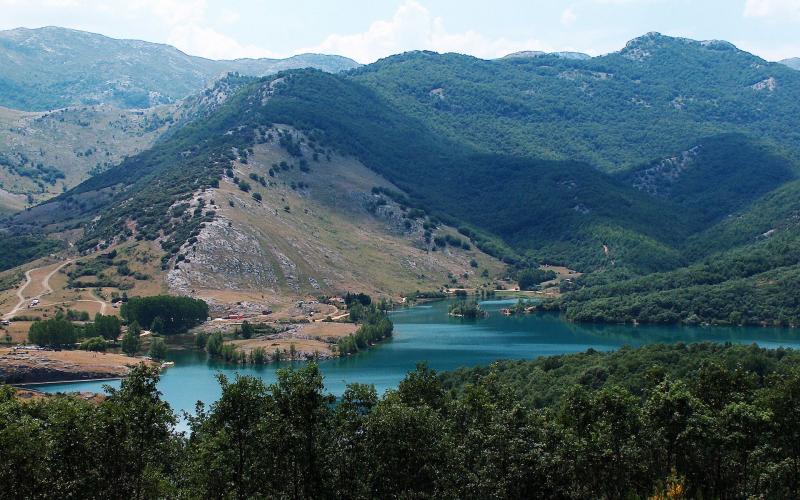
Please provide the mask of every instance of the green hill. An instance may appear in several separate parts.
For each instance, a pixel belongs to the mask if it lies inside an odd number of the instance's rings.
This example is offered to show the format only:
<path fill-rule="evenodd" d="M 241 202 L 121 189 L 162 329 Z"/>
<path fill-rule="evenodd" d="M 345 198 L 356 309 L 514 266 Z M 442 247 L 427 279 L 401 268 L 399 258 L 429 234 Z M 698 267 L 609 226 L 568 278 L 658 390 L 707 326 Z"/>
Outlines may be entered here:
<path fill-rule="evenodd" d="M 416 52 L 390 57 L 351 72 L 352 77 L 377 91 L 399 108 L 426 122 L 440 134 L 483 150 L 521 156 L 584 161 L 608 171 L 622 170 L 675 153 L 698 139 L 724 132 L 739 132 L 783 144 L 796 153 L 800 150 L 800 135 L 794 121 L 800 109 L 800 74 L 779 63 L 771 63 L 720 41 L 701 42 L 651 33 L 630 41 L 622 51 L 582 61 L 553 56 L 501 59 L 488 61 L 462 55 Z"/>
<path fill-rule="evenodd" d="M 670 246 L 689 234 L 691 226 L 674 205 L 651 197 L 583 163 L 519 158 L 479 152 L 440 137 L 417 120 L 405 116 L 370 89 L 350 79 L 311 70 L 281 75 L 278 89 L 273 81 L 265 80 L 251 84 L 209 116 L 187 125 L 149 150 L 125 161 L 117 168 L 97 176 L 55 200 L 16 217 L 17 224 L 74 223 L 75 218 L 102 217 L 87 230 L 86 244 L 109 240 L 123 232 L 123 221 L 133 219 L 151 225 L 156 232 L 166 228 L 158 222 L 177 198 L 214 183 L 236 151 L 246 150 L 258 140 L 255 132 L 274 123 L 291 124 L 315 138 L 320 150 L 331 148 L 355 157 L 409 194 L 404 203 L 422 209 L 442 221 L 461 226 L 485 251 L 514 261 L 522 253 L 553 262 L 567 262 L 591 268 L 603 265 L 610 257 L 603 251 L 604 244 L 615 249 L 613 258 L 642 270 L 670 268 L 680 263 Z M 658 222 L 667 213 L 676 224 L 672 235 L 657 230 Z M 265 92 L 273 94 L 260 106 Z"/>
<path fill-rule="evenodd" d="M 246 78 L 233 82 L 224 101 L 200 94 L 198 101 L 215 103 L 163 137 L 153 148 L 130 158 L 51 201 L 13 218 L 14 232 L 63 230 L 83 223 L 86 232 L 78 245 L 83 251 L 127 238 L 157 239 L 166 251 L 175 253 L 205 225 L 214 221 L 214 214 L 205 210 L 176 222 L 171 207 L 219 184 L 230 165 L 246 163 L 255 145 L 277 141 L 297 162 L 311 164 L 334 153 L 351 156 L 401 190 L 376 190 L 425 222 L 427 229 L 443 223 L 455 227 L 477 247 L 510 263 L 542 262 L 568 265 L 592 273 L 578 283 L 583 289 L 567 297 L 562 304 L 569 317 L 578 320 L 696 321 L 794 324 L 798 307 L 791 300 L 798 262 L 786 261 L 781 253 L 796 242 L 797 170 L 798 133 L 793 125 L 799 103 L 800 75 L 780 65 L 769 64 L 724 42 L 698 42 L 650 34 L 632 41 L 620 52 L 591 60 L 543 56 L 486 61 L 452 54 L 408 53 L 339 75 L 313 70 L 296 70 L 253 81 Z M 278 123 L 303 133 L 302 147 L 291 134 L 266 138 Z"/>
<path fill-rule="evenodd" d="M 741 134 L 727 134 L 701 139 L 678 154 L 630 169 L 617 176 L 620 180 L 654 196 L 675 202 L 693 213 L 697 222 L 706 227 L 739 211 L 764 195 L 796 177 L 797 165 L 785 156 L 777 153 L 775 149 Z"/>

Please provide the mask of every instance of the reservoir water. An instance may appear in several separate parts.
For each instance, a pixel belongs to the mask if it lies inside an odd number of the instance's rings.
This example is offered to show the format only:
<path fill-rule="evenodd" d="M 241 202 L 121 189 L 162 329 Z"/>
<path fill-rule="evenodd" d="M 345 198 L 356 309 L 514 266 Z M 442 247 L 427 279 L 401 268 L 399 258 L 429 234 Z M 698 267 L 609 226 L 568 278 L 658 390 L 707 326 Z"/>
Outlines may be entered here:
<path fill-rule="evenodd" d="M 765 328 L 749 328 L 607 325 L 582 325 L 567 323 L 554 314 L 540 314 L 506 317 L 498 311 L 515 301 L 490 301 L 481 303 L 490 316 L 477 321 L 463 320 L 447 317 L 448 302 L 442 301 L 393 312 L 395 333 L 392 339 L 367 351 L 344 358 L 320 362 L 328 391 L 338 395 L 342 393 L 346 384 L 355 382 L 374 384 L 379 393 L 394 387 L 417 362 L 427 361 L 432 368 L 442 371 L 465 366 L 485 365 L 499 359 L 529 359 L 537 356 L 581 352 L 591 348 L 604 351 L 618 348 L 624 345 L 639 346 L 643 344 L 708 341 L 756 344 L 766 347 L 800 348 L 800 330 Z M 175 411 L 192 411 L 196 401 L 213 402 L 221 393 L 215 375 L 222 372 L 231 377 L 236 373 L 259 376 L 268 383 L 275 380 L 276 369 L 289 363 L 255 367 L 231 365 L 208 360 L 204 353 L 188 351 L 174 351 L 168 356 L 176 365 L 163 373 L 159 388 Z M 119 381 L 37 385 L 36 389 L 48 392 L 89 391 L 101 392 L 103 384 L 118 385 Z"/>

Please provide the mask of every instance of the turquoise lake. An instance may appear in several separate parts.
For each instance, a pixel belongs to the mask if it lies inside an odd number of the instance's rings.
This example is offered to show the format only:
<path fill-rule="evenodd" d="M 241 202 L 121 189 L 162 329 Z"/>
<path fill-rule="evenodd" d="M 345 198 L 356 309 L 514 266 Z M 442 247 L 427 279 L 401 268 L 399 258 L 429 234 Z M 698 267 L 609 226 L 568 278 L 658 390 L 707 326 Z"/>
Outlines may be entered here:
<path fill-rule="evenodd" d="M 320 362 L 328 391 L 338 395 L 342 393 L 346 384 L 355 382 L 373 384 L 380 393 L 395 386 L 418 361 L 426 361 L 439 372 L 465 366 L 485 365 L 499 359 L 529 359 L 537 356 L 581 352 L 591 348 L 598 350 L 612 350 L 625 345 L 637 346 L 652 343 L 666 343 L 707 341 L 741 343 L 756 343 L 762 346 L 800 348 L 800 330 L 765 328 L 684 327 L 673 326 L 667 327 L 616 325 L 578 325 L 563 321 L 555 314 L 541 314 L 507 317 L 500 315 L 499 310 L 515 301 L 490 301 L 481 303 L 490 316 L 474 322 L 447 317 L 448 302 L 443 301 L 394 312 L 395 333 L 392 339 L 367 351 L 345 358 Z M 203 353 L 187 351 L 174 351 L 168 357 L 177 364 L 162 374 L 160 389 L 175 411 L 193 411 L 196 401 L 213 402 L 221 394 L 214 374 L 222 372 L 232 377 L 236 373 L 258 376 L 268 382 L 274 381 L 276 369 L 289 363 L 253 367 L 245 367 L 209 361 Z M 103 384 L 118 385 L 119 381 L 36 385 L 36 389 L 48 392 L 81 391 L 102 391 Z"/>

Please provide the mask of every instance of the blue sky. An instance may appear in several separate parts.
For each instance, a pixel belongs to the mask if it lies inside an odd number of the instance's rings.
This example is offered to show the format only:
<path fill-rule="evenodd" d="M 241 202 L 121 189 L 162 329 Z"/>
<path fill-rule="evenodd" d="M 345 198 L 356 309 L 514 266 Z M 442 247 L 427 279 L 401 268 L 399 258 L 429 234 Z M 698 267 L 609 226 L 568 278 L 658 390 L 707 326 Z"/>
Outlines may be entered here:
<path fill-rule="evenodd" d="M 281 57 L 308 51 L 342 54 L 365 64 L 391 54 L 414 49 L 460 52 L 491 59 L 518 50 L 577 50 L 595 55 L 618 50 L 630 39 L 650 31 L 699 39 L 724 39 L 769 60 L 800 56 L 800 0 L 481 0 L 403 0 L 397 1 L 327 0 L 0 0 L 0 29 L 56 25 L 95 32 L 118 38 L 132 38 L 172 44 L 188 53 L 212 58 Z"/>

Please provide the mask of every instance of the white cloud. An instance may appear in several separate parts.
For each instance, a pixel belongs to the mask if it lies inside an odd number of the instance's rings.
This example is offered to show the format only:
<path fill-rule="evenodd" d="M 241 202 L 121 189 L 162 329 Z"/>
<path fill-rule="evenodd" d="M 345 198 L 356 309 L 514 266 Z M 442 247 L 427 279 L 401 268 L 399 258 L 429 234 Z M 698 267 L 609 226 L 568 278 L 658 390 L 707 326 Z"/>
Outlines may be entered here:
<path fill-rule="evenodd" d="M 213 59 L 229 59 L 247 57 L 274 57 L 274 53 L 254 45 L 243 45 L 233 38 L 218 31 L 209 26 L 206 0 L 130 0 L 126 6 L 129 14 L 135 15 L 148 14 L 155 17 L 168 27 L 167 43 L 168 43 L 187 53 Z M 238 13 L 226 8 L 221 11 L 220 20 L 226 25 L 234 24 L 238 19 Z"/>
<path fill-rule="evenodd" d="M 391 19 L 374 21 L 363 33 L 347 34 L 331 34 L 318 45 L 301 51 L 342 54 L 363 63 L 368 63 L 389 55 L 410 50 L 433 50 L 439 52 L 456 52 L 469 54 L 485 58 L 496 58 L 519 50 L 553 50 L 536 39 L 515 40 L 502 37 L 490 37 L 473 30 L 454 33 L 447 31 L 441 18 L 432 16 L 426 8 L 415 0 L 408 0 L 399 7 Z"/>
<path fill-rule="evenodd" d="M 783 18 L 800 19 L 800 0 L 746 0 L 744 10 L 744 17 L 773 18 Z"/>
<path fill-rule="evenodd" d="M 621 5 L 640 4 L 655 3 L 662 0 L 593 0 L 593 3 L 603 5 Z"/>
<path fill-rule="evenodd" d="M 201 23 L 204 21 L 207 5 L 205 0 L 130 0 L 125 4 L 125 8 L 131 11 L 146 11 L 152 14 L 162 21 L 170 25 L 191 24 Z"/>
<path fill-rule="evenodd" d="M 273 57 L 278 57 L 269 51 L 252 45 L 243 45 L 234 39 L 213 29 L 194 24 L 186 24 L 173 27 L 167 40 L 168 43 L 189 54 L 196 55 L 212 59 L 221 59 Z"/>
<path fill-rule="evenodd" d="M 578 18 L 571 7 L 566 9 L 562 13 L 561 18 L 561 24 L 568 27 L 573 25 Z"/>

